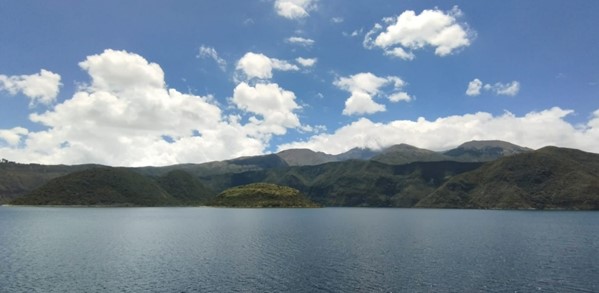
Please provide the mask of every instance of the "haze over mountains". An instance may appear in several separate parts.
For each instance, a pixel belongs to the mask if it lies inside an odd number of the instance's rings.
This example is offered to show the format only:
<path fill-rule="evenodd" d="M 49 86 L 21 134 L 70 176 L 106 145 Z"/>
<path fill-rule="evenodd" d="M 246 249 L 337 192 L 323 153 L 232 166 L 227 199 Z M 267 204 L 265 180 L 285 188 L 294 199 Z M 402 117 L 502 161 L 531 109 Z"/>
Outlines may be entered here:
<path fill-rule="evenodd" d="M 7 162 L 0 164 L 0 200 L 5 203 L 24 204 L 143 205 L 193 205 L 204 204 L 219 193 L 231 187 L 262 182 L 288 186 L 296 189 L 318 204 L 325 206 L 364 206 L 468 208 L 561 209 L 599 209 L 599 155 L 575 150 L 551 147 L 536 151 L 501 141 L 471 141 L 444 152 L 436 152 L 404 144 L 396 145 L 380 151 L 354 149 L 342 154 L 334 155 L 303 149 L 292 149 L 273 154 L 199 164 L 187 164 L 162 167 L 122 168 L 99 168 L 95 165 L 61 166 L 25 165 Z M 126 178 L 115 186 L 105 183 L 98 174 L 111 178 Z M 88 201 L 82 200 L 80 194 L 85 194 Z M 141 189 L 137 185 L 142 185 L 151 190 Z M 107 199 L 104 193 L 113 195 Z"/>

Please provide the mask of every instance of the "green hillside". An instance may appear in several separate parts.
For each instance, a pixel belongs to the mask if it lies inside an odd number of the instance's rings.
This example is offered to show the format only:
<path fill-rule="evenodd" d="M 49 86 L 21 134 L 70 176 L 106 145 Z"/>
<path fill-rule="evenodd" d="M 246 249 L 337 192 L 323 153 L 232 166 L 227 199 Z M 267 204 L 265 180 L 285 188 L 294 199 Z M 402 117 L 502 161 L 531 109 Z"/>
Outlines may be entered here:
<path fill-rule="evenodd" d="M 205 186 L 190 174 L 182 170 L 174 170 L 162 176 L 155 179 L 160 187 L 182 204 L 189 205 L 196 205 L 204 203 L 216 195 L 213 191 Z"/>
<path fill-rule="evenodd" d="M 43 185 L 52 179 L 60 177 L 73 172 L 97 167 L 97 165 L 78 165 L 74 166 L 58 165 L 22 164 L 4 160 L 0 164 L 0 204 L 6 203 L 15 198 L 22 196 L 35 189 Z"/>
<path fill-rule="evenodd" d="M 318 205 L 311 201 L 297 190 L 289 187 L 265 183 L 254 183 L 247 185 L 235 187 L 226 190 L 221 193 L 208 204 L 212 206 L 225 207 L 239 207 L 252 208 L 275 207 L 297 208 L 300 207 L 307 208 L 318 207 Z"/>
<path fill-rule="evenodd" d="M 10 204 L 19 205 L 73 205 L 96 206 L 167 206 L 181 204 L 178 200 L 169 194 L 157 184 L 154 180 L 123 168 L 106 168 L 96 168 L 72 173 L 52 180 L 43 186 L 22 197 L 13 200 Z"/>
<path fill-rule="evenodd" d="M 379 154 L 375 156 L 370 160 L 372 160 L 388 164 L 398 165 L 402 164 L 406 164 L 414 162 L 421 162 L 444 161 L 450 160 L 450 158 L 445 156 L 440 153 L 428 150 L 415 147 L 410 145 L 404 144 L 398 144 L 385 149 Z"/>
<path fill-rule="evenodd" d="M 474 208 L 523 209 L 575 209 L 594 210 L 599 209 L 599 155 L 571 149 L 552 147 L 547 147 L 536 151 L 524 153 L 503 158 L 486 164 L 479 169 L 456 176 L 418 203 L 417 207 L 444 208 Z"/>
<path fill-rule="evenodd" d="M 230 187 L 249 184 L 256 182 L 266 182 L 288 186 L 299 190 L 312 200 L 324 206 L 374 206 L 411 207 L 436 189 L 454 175 L 475 169 L 482 163 L 440 162 L 420 162 L 403 165 L 389 165 L 373 161 L 350 160 L 341 162 L 334 162 L 313 166 L 299 166 L 280 169 L 256 171 L 206 177 L 200 178 L 204 183 L 210 185 L 214 190 L 221 191 Z"/>

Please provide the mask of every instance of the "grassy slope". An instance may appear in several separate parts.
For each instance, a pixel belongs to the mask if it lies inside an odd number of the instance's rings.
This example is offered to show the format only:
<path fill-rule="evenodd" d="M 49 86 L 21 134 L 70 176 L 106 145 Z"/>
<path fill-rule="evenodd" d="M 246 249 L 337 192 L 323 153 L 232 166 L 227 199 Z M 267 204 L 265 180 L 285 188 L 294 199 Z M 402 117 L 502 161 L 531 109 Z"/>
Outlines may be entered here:
<path fill-rule="evenodd" d="M 97 166 L 91 165 L 78 165 L 74 166 L 58 165 L 21 164 L 13 163 L 0 163 L 0 203 L 5 203 L 13 199 L 21 196 L 43 185 L 52 179 L 60 177 L 73 172 L 92 168 Z"/>
<path fill-rule="evenodd" d="M 450 176 L 480 167 L 481 163 L 437 162 L 421 162 L 398 166 L 389 165 L 372 161 L 351 160 L 347 161 L 330 163 L 314 166 L 303 166 L 206 177 L 202 178 L 206 184 L 210 184 L 214 190 L 223 190 L 232 186 L 244 185 L 255 182 L 268 182 L 292 187 L 298 189 L 314 201 L 326 206 L 384 206 L 411 207 L 446 181 Z"/>
<path fill-rule="evenodd" d="M 194 205 L 201 204 L 206 202 L 215 196 L 215 192 L 205 186 L 190 174 L 182 170 L 174 170 L 162 176 L 155 179 L 162 189 L 163 189 L 182 204 L 189 205 Z"/>
<path fill-rule="evenodd" d="M 419 203 L 418 207 L 461 208 L 494 208 L 525 209 L 599 209 L 599 155 L 576 150 L 552 147 L 547 147 L 537 151 L 520 154 L 500 159 L 486 164 L 479 169 L 456 176 Z"/>
<path fill-rule="evenodd" d="M 15 199 L 10 203 L 20 205 L 113 205 L 136 206 L 162 206 L 175 205 L 179 203 L 175 198 L 170 195 L 155 182 L 149 178 L 123 168 L 96 168 L 73 173 L 54 179 L 45 185 L 22 197 Z"/>
<path fill-rule="evenodd" d="M 318 207 L 318 205 L 308 199 L 297 190 L 289 187 L 265 183 L 255 183 L 231 188 L 224 191 L 211 201 L 209 205 L 213 206 L 230 207 L 314 207 Z"/>

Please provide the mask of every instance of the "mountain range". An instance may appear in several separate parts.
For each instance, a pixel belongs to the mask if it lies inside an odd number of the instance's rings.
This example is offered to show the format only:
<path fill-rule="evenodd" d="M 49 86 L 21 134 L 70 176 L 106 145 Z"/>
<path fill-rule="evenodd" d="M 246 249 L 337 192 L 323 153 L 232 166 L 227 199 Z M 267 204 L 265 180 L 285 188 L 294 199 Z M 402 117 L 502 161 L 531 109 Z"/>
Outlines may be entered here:
<path fill-rule="evenodd" d="M 49 166 L 33 164 L 0 163 L 0 202 L 16 204 L 113 205 L 153 206 L 166 205 L 199 205 L 207 203 L 219 193 L 232 187 L 255 183 L 270 183 L 294 188 L 319 205 L 328 206 L 414 207 L 429 208 L 536 209 L 599 209 L 599 155 L 570 149 L 551 147 L 534 150 L 501 141 L 472 141 L 443 152 L 436 152 L 404 144 L 395 145 L 381 150 L 353 149 L 341 154 L 333 155 L 306 149 L 292 149 L 273 154 L 198 164 L 185 164 L 162 167 L 116 168 L 94 165 L 62 166 Z M 86 202 L 81 198 L 94 199 Z"/>

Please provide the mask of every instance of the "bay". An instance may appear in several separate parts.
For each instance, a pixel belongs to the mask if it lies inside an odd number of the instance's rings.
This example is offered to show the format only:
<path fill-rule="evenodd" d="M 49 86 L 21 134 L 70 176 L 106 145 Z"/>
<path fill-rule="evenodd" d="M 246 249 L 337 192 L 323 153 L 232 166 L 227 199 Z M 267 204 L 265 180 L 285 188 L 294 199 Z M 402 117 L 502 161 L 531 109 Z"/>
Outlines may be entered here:
<path fill-rule="evenodd" d="M 599 212 L 454 210 L 345 208 L 291 209 L 161 208 L 69 208 L 47 207 L 0 207 L 0 292 L 318 292 L 599 292 Z"/>

